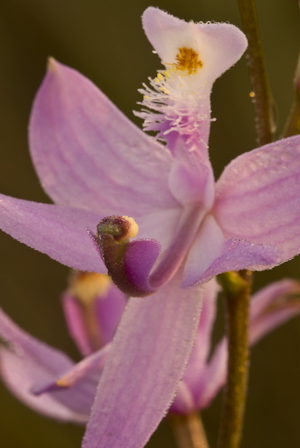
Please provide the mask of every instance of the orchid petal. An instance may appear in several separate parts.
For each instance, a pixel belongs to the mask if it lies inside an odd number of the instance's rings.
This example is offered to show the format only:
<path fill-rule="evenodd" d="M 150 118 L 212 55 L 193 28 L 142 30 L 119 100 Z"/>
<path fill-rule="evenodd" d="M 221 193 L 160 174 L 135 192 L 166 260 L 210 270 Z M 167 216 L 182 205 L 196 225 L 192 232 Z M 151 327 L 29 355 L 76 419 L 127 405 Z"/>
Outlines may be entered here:
<path fill-rule="evenodd" d="M 87 422 L 89 414 L 84 412 L 74 412 L 73 406 L 70 406 L 70 399 L 67 405 L 63 401 L 57 400 L 55 395 L 46 394 L 41 397 L 36 397 L 30 393 L 30 389 L 33 377 L 31 372 L 36 371 L 36 377 L 41 373 L 40 369 L 33 363 L 23 361 L 14 353 L 4 348 L 0 348 L 0 372 L 2 380 L 11 393 L 27 406 L 37 412 L 47 417 L 64 422 L 72 422 L 82 424 Z M 73 400 L 72 395 L 67 391 L 71 400 Z"/>
<path fill-rule="evenodd" d="M 6 385 L 11 391 L 15 395 L 28 406 L 45 415 L 63 421 L 71 421 L 82 423 L 87 420 L 93 399 L 93 395 L 89 392 L 89 385 L 85 382 L 78 383 L 72 390 L 53 392 L 51 395 L 47 394 L 42 397 L 36 397 L 30 393 L 30 389 L 37 383 L 49 380 L 55 375 L 59 376 L 64 372 L 69 370 L 74 364 L 67 356 L 58 350 L 54 349 L 32 337 L 18 327 L 0 309 L 0 336 L 6 341 L 11 344 L 11 348 L 0 347 L 0 373 L 3 380 Z"/>
<path fill-rule="evenodd" d="M 83 356 L 87 356 L 93 352 L 93 348 L 88 334 L 86 330 L 86 324 L 83 318 L 82 313 L 82 308 L 80 304 L 74 297 L 66 293 L 63 298 L 63 308 L 67 327 L 72 338 L 75 342 L 80 351 Z"/>
<path fill-rule="evenodd" d="M 216 302 L 218 293 L 220 287 L 214 278 L 204 286 L 204 296 L 203 305 L 195 343 L 182 381 L 178 389 L 174 400 L 170 409 L 171 412 L 175 412 L 184 413 L 191 412 L 197 409 L 194 395 L 190 392 L 196 389 L 209 354 L 211 346 L 211 335 L 214 321 L 216 317 Z"/>
<path fill-rule="evenodd" d="M 247 46 L 247 40 L 245 36 L 238 28 L 233 25 L 222 23 L 202 23 L 186 22 L 162 11 L 157 8 L 148 7 L 142 16 L 143 26 L 147 37 L 157 52 L 164 64 L 171 65 L 176 63 L 176 57 L 180 48 L 191 48 L 198 53 L 203 64 L 201 69 L 202 83 L 206 82 L 210 85 L 223 73 L 239 60 Z"/>
<path fill-rule="evenodd" d="M 99 327 L 101 330 L 102 340 L 103 344 L 107 344 L 112 340 L 122 315 L 126 306 L 127 298 L 114 284 L 112 284 L 107 294 L 102 298 L 97 300 L 95 304 L 96 311 L 96 316 L 98 323 Z"/>
<path fill-rule="evenodd" d="M 86 231 L 89 226 L 94 228 L 102 217 L 97 214 L 83 210 L 61 207 L 49 204 L 44 204 L 21 200 L 2 195 L 0 195 L 0 228 L 17 240 L 47 255 L 65 265 L 82 270 L 98 272 L 106 272 L 106 269 L 99 255 L 93 246 L 92 242 Z"/>
<path fill-rule="evenodd" d="M 300 303 L 299 299 L 300 291 L 300 283 L 290 279 L 286 279 L 273 283 L 264 288 L 254 295 L 251 301 L 250 315 L 249 343 L 254 346 L 260 339 L 293 317 L 300 313 Z M 206 408 L 211 402 L 226 381 L 227 361 L 228 356 L 227 339 L 223 338 L 217 346 L 210 361 L 206 366 L 199 378 L 198 385 L 193 389 L 196 405 L 193 410 Z"/>
<path fill-rule="evenodd" d="M 57 203 L 100 212 L 106 216 L 114 213 L 137 216 L 159 210 L 176 207 L 178 204 L 169 191 L 167 184 L 167 177 L 171 163 L 171 156 L 165 148 L 134 125 L 87 79 L 76 71 L 51 59 L 47 74 L 35 100 L 30 122 L 30 131 L 29 135 L 32 159 L 43 186 L 51 198 Z"/>
<path fill-rule="evenodd" d="M 139 229 L 138 237 L 141 239 L 151 239 L 159 241 L 162 251 L 166 250 L 171 243 L 173 238 L 176 231 L 177 226 L 183 212 L 183 207 L 176 207 L 178 208 L 164 210 L 147 214 L 140 216 L 136 219 Z"/>
<path fill-rule="evenodd" d="M 204 220 L 196 238 L 195 239 L 191 248 L 185 265 L 185 269 L 182 287 L 186 288 L 196 284 L 206 282 L 216 275 L 223 272 L 227 272 L 231 270 L 250 269 L 266 269 L 271 263 L 276 264 L 278 258 L 278 254 L 276 248 L 270 246 L 258 245 L 243 240 L 225 239 L 219 225 L 212 215 L 208 215 Z"/>
<path fill-rule="evenodd" d="M 280 281 L 272 283 L 259 291 L 253 296 L 251 303 L 251 316 L 250 339 L 251 344 L 255 344 L 266 334 L 300 313 L 300 284 L 298 281 L 290 279 L 284 279 Z"/>
<path fill-rule="evenodd" d="M 85 357 L 95 351 L 95 346 L 99 348 L 111 341 L 115 332 L 126 304 L 126 296 L 112 283 L 109 287 L 107 292 L 102 296 L 98 296 L 90 303 L 84 305 L 75 297 L 69 292 L 65 293 L 63 299 L 63 306 L 66 321 L 70 334 L 76 343 L 79 349 Z M 89 319 L 86 321 L 87 308 L 92 314 L 92 324 Z M 92 340 L 89 331 L 90 330 L 92 334 Z"/>
<path fill-rule="evenodd" d="M 217 184 L 217 198 L 215 206 L 215 216 L 226 237 L 249 240 L 253 243 L 271 245 L 278 249 L 279 255 L 277 262 L 271 262 L 266 266 L 259 266 L 254 269 L 260 270 L 272 267 L 276 264 L 281 263 L 295 256 L 300 250 L 300 164 L 300 136 L 294 136 L 262 147 L 240 156 L 230 163 L 224 171 Z"/>
<path fill-rule="evenodd" d="M 221 288 L 214 277 L 210 282 L 206 283 L 204 287 L 204 298 L 200 321 L 194 346 L 190 356 L 188 365 L 184 375 L 184 380 L 188 385 L 193 381 L 197 381 L 200 373 L 210 353 L 211 337 L 213 326 L 216 317 L 217 307 L 216 309 L 218 293 Z"/>
<path fill-rule="evenodd" d="M 70 368 L 62 375 L 53 377 L 50 381 L 38 383 L 35 383 L 31 390 L 33 394 L 38 396 L 47 392 L 52 392 L 56 390 L 63 390 L 72 387 L 83 379 L 87 382 L 90 382 L 94 390 L 94 394 L 89 394 L 93 397 L 96 392 L 96 387 L 103 369 L 112 344 L 107 344 L 106 346 L 94 353 L 88 356 Z"/>
<path fill-rule="evenodd" d="M 228 348 L 227 339 L 223 338 L 216 347 L 212 357 L 210 361 L 206 366 L 202 373 L 201 377 L 198 382 L 197 388 L 195 391 L 194 389 L 196 406 L 195 409 L 203 409 L 208 407 L 219 391 L 223 387 L 226 382 L 227 372 Z"/>
<path fill-rule="evenodd" d="M 106 364 L 101 378 L 83 444 L 83 448 L 118 448 L 143 447 L 163 417 L 172 399 L 188 359 L 197 330 L 202 300 L 202 291 L 198 287 L 188 291 L 179 290 L 182 270 L 163 288 L 151 297 L 130 299 L 119 326 Z"/>

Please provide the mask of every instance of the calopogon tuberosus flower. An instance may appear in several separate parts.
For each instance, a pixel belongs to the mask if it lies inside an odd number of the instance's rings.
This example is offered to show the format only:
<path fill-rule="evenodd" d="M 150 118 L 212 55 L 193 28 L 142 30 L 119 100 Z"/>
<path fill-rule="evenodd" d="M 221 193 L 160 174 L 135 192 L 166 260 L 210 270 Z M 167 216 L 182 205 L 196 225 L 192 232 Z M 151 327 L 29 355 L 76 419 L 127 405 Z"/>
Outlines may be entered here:
<path fill-rule="evenodd" d="M 106 272 L 105 264 L 99 255 L 98 246 L 114 282 L 131 297 L 117 332 L 101 377 L 83 445 L 87 448 L 141 447 L 145 444 L 168 408 L 177 385 L 183 374 L 197 331 L 203 294 L 201 284 L 222 272 L 241 269 L 264 270 L 288 260 L 300 252 L 299 220 L 300 216 L 299 178 L 300 174 L 300 136 L 291 137 L 241 155 L 227 166 L 216 184 L 208 155 L 208 141 L 211 118 L 210 111 L 210 94 L 214 81 L 240 58 L 248 44 L 244 34 L 234 26 L 226 23 L 189 23 L 175 18 L 155 8 L 148 8 L 143 15 L 143 29 L 165 67 L 143 90 L 143 110 L 139 114 L 144 120 L 145 130 L 156 130 L 164 144 L 137 128 L 89 81 L 75 71 L 51 59 L 45 79 L 35 99 L 30 121 L 29 140 L 33 163 L 43 186 L 56 205 L 40 204 L 0 195 L 0 228 L 22 242 L 71 267 L 85 271 Z M 129 240 L 137 231 L 136 221 L 139 228 L 139 239 Z"/>
<path fill-rule="evenodd" d="M 80 351 L 85 358 L 76 364 L 66 355 L 56 349 L 50 347 L 24 332 L 0 310 L 0 335 L 7 344 L 0 347 L 0 374 L 7 387 L 25 404 L 48 417 L 63 421 L 85 424 L 88 420 L 96 392 L 97 386 L 109 352 L 114 332 L 126 303 L 126 297 L 111 281 L 108 276 L 100 274 L 79 273 L 74 275 L 70 289 L 64 294 L 63 303 L 67 325 Z M 207 408 L 226 381 L 227 343 L 225 338 L 221 339 L 211 354 L 211 333 L 216 314 L 217 296 L 220 288 L 213 278 L 205 285 L 203 307 L 195 343 L 184 375 L 179 384 L 176 395 L 169 412 L 184 414 Z M 251 301 L 250 338 L 251 345 L 288 320 L 300 313 L 300 282 L 289 279 L 285 279 L 269 285 L 254 295 Z"/>

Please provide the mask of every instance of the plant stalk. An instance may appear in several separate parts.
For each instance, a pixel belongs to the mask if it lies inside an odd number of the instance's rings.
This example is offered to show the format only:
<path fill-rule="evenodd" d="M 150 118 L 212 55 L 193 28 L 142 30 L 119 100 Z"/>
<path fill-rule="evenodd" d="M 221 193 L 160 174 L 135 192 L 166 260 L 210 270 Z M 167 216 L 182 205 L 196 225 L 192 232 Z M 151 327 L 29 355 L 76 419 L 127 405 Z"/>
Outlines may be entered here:
<path fill-rule="evenodd" d="M 252 272 L 248 271 L 242 271 L 239 273 L 222 274 L 227 277 L 225 282 L 221 281 L 223 288 L 224 302 L 225 300 L 227 334 L 228 342 L 228 361 L 227 382 L 224 393 L 223 409 L 219 441 L 219 448 L 238 448 L 241 440 L 245 407 L 249 364 L 249 353 L 248 334 L 249 322 L 250 294 L 252 281 Z M 234 276 L 235 281 L 231 282 L 230 276 Z"/>
<path fill-rule="evenodd" d="M 290 114 L 285 125 L 283 133 L 283 137 L 288 137 L 294 135 L 300 134 L 300 55 L 299 55 L 296 69 L 294 79 L 295 98 L 292 107 Z"/>
<path fill-rule="evenodd" d="M 271 142 L 276 128 L 274 116 L 274 103 L 269 86 L 266 68 L 259 29 L 255 0 L 238 0 L 239 9 L 244 31 L 248 40 L 249 44 L 246 55 L 252 92 L 249 94 L 253 99 L 255 118 L 255 125 L 257 137 L 257 145 L 261 146 Z"/>
<path fill-rule="evenodd" d="M 209 447 L 202 421 L 199 413 L 195 412 L 187 415 L 169 414 L 169 419 L 178 448 L 209 448 Z"/>

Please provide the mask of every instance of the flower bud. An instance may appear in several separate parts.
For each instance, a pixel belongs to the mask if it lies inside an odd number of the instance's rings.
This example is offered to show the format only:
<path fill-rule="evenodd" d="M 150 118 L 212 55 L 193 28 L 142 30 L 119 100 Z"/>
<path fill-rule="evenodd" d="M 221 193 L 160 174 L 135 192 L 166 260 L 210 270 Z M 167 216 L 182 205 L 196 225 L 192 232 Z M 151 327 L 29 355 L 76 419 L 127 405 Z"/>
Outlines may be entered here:
<path fill-rule="evenodd" d="M 106 274 L 91 273 L 78 271 L 74 271 L 70 279 L 70 285 L 63 297 L 63 304 L 66 321 L 70 333 L 82 354 L 86 356 L 99 349 L 111 341 L 113 337 L 126 304 L 126 297 L 113 283 L 110 277 Z"/>

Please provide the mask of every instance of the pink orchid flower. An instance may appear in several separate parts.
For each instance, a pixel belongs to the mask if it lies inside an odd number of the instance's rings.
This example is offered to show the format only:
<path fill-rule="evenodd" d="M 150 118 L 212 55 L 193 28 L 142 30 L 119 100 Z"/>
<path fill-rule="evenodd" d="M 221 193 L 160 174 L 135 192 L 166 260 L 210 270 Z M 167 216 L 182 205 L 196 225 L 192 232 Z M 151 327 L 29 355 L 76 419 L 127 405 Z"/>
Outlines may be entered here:
<path fill-rule="evenodd" d="M 29 335 L 21 329 L 6 316 L 4 312 L 0 310 L 0 335 L 9 345 L 0 347 L 0 373 L 4 382 L 14 395 L 37 412 L 54 419 L 82 424 L 87 423 L 96 392 L 98 383 L 110 349 L 113 335 L 126 303 L 126 296 L 102 274 L 85 274 L 76 279 L 75 286 L 70 288 L 64 295 L 63 302 L 66 320 L 70 332 L 84 358 L 81 362 L 75 364 L 69 357 L 58 350 L 50 347 Z M 179 385 L 176 395 L 169 412 L 184 414 L 207 408 L 225 383 L 227 358 L 227 342 L 224 337 L 215 348 L 210 358 L 211 346 L 211 333 L 216 314 L 217 295 L 220 289 L 216 281 L 213 279 L 205 285 L 203 307 L 194 347 L 183 378 Z M 268 333 L 300 313 L 300 283 L 290 279 L 285 279 L 267 286 L 253 296 L 251 303 L 250 342 L 252 346 Z"/>
<path fill-rule="evenodd" d="M 106 268 L 86 231 L 88 227 L 93 232 L 102 218 L 112 215 L 133 217 L 139 226 L 139 239 L 126 244 L 121 265 L 122 282 L 130 286 L 133 295 L 155 294 L 143 299 L 131 297 L 117 332 L 102 374 L 83 446 L 87 448 L 141 447 L 145 444 L 168 408 L 186 364 L 197 332 L 203 294 L 200 286 L 184 290 L 180 289 L 205 282 L 220 272 L 241 269 L 263 270 L 288 260 L 300 252 L 299 217 L 300 137 L 296 136 L 257 149 L 239 157 L 230 164 L 216 184 L 208 155 L 208 143 L 210 124 L 210 94 L 214 81 L 241 57 L 247 44 L 244 34 L 231 24 L 183 22 L 155 8 L 148 8 L 143 15 L 143 25 L 146 34 L 165 66 L 143 91 L 146 110 L 141 112 L 147 130 L 156 129 L 166 145 L 160 143 L 137 128 L 90 82 L 75 71 L 51 60 L 47 75 L 36 97 L 30 121 L 29 137 L 32 160 L 42 184 L 56 205 L 40 204 L 0 195 L 0 228 L 22 242 L 69 266 L 85 271 L 106 272 Z M 160 249 L 162 254 L 155 268 L 150 272 Z M 110 268 L 110 273 L 116 281 L 119 273 Z M 100 231 L 99 240 L 108 239 Z"/>

